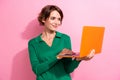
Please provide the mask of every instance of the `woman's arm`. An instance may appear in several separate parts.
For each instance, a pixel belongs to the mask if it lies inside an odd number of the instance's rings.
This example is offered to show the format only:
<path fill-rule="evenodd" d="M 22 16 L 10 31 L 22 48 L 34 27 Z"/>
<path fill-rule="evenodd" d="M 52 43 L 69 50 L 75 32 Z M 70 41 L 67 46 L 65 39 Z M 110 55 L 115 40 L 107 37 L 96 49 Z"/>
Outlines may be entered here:
<path fill-rule="evenodd" d="M 29 43 L 28 45 L 29 55 L 32 68 L 33 72 L 37 75 L 39 75 L 45 72 L 49 69 L 58 61 L 56 57 L 54 57 L 54 56 L 47 61 L 43 62 L 45 63 L 40 63 L 36 54 L 36 53 L 35 49 L 33 45 Z"/>
<path fill-rule="evenodd" d="M 63 60 L 62 60 L 64 64 L 64 67 L 67 73 L 69 73 L 73 72 L 75 68 L 77 68 L 79 64 L 81 61 L 72 60 L 72 58 L 63 58 Z M 65 41 L 65 48 L 66 48 L 70 50 L 72 49 L 71 46 L 71 41 L 69 36 L 66 36 Z"/>

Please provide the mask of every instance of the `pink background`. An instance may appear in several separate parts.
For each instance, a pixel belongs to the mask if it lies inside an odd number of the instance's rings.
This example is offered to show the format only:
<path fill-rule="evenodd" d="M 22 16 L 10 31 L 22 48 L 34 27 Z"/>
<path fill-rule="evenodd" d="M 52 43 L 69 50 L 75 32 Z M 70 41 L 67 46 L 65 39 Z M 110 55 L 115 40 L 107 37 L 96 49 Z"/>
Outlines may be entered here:
<path fill-rule="evenodd" d="M 82 28 L 84 25 L 105 26 L 106 29 L 105 32 L 103 44 L 102 53 L 95 56 L 92 60 L 88 61 L 83 61 L 79 66 L 71 75 L 73 79 L 74 80 L 120 80 L 120 35 L 119 37 L 120 31 L 120 0 L 0 0 L 0 53 L 0 80 L 35 80 L 35 76 L 31 70 L 31 68 L 28 56 L 27 45 L 28 40 L 34 37 L 39 34 L 42 30 L 42 28 L 38 23 L 36 19 L 42 7 L 46 5 L 47 4 L 54 4 L 59 6 L 63 11 L 65 16 L 63 22 L 62 26 L 59 27 L 58 31 L 60 31 L 70 35 L 71 37 L 73 50 L 78 52 L 80 47 L 78 46 L 80 45 L 81 33 Z"/>

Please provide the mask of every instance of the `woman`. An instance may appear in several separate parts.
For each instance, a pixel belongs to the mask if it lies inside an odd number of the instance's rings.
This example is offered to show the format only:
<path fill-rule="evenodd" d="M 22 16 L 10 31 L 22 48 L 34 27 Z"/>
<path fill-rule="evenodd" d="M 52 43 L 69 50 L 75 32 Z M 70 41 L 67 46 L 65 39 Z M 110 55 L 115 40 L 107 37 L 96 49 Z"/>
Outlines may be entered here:
<path fill-rule="evenodd" d="M 71 41 L 69 36 L 65 34 L 61 33 L 55 30 L 62 24 L 63 14 L 62 10 L 58 7 L 54 5 L 46 5 L 41 11 L 38 17 L 38 22 L 39 20 L 40 24 L 44 26 L 44 30 L 43 31 L 40 35 L 35 38 L 31 39 L 28 44 L 29 55 L 32 68 L 33 71 L 36 75 L 36 80 L 71 80 L 70 73 L 74 71 L 75 67 L 76 69 L 77 67 L 81 61 L 82 60 L 90 60 L 94 55 L 94 53 L 92 53 L 86 57 L 82 58 L 74 58 L 74 56 L 71 60 L 71 58 L 63 58 L 62 56 L 58 56 L 61 54 L 71 54 Z"/>

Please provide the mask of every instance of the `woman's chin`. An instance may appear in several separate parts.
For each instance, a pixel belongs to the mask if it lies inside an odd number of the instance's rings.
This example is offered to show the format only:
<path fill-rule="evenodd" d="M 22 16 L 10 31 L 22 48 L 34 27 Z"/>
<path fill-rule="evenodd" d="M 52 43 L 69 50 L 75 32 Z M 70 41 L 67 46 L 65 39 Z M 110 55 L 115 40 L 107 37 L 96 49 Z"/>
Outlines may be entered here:
<path fill-rule="evenodd" d="M 52 31 L 56 31 L 56 28 L 52 29 L 50 30 Z"/>

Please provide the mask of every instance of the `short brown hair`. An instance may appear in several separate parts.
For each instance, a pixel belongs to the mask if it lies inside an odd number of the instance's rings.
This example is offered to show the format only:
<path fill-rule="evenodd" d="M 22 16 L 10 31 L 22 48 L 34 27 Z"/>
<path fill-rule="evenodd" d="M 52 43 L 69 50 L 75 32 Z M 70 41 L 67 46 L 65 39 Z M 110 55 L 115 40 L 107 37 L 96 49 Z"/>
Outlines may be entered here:
<path fill-rule="evenodd" d="M 43 7 L 40 13 L 39 12 L 38 20 L 42 26 L 43 25 L 45 24 L 41 21 L 44 19 L 45 20 L 49 17 L 51 12 L 55 10 L 60 14 L 61 18 L 61 22 L 62 22 L 63 16 L 63 12 L 62 11 L 58 6 L 54 5 L 48 5 L 44 7 Z"/>

